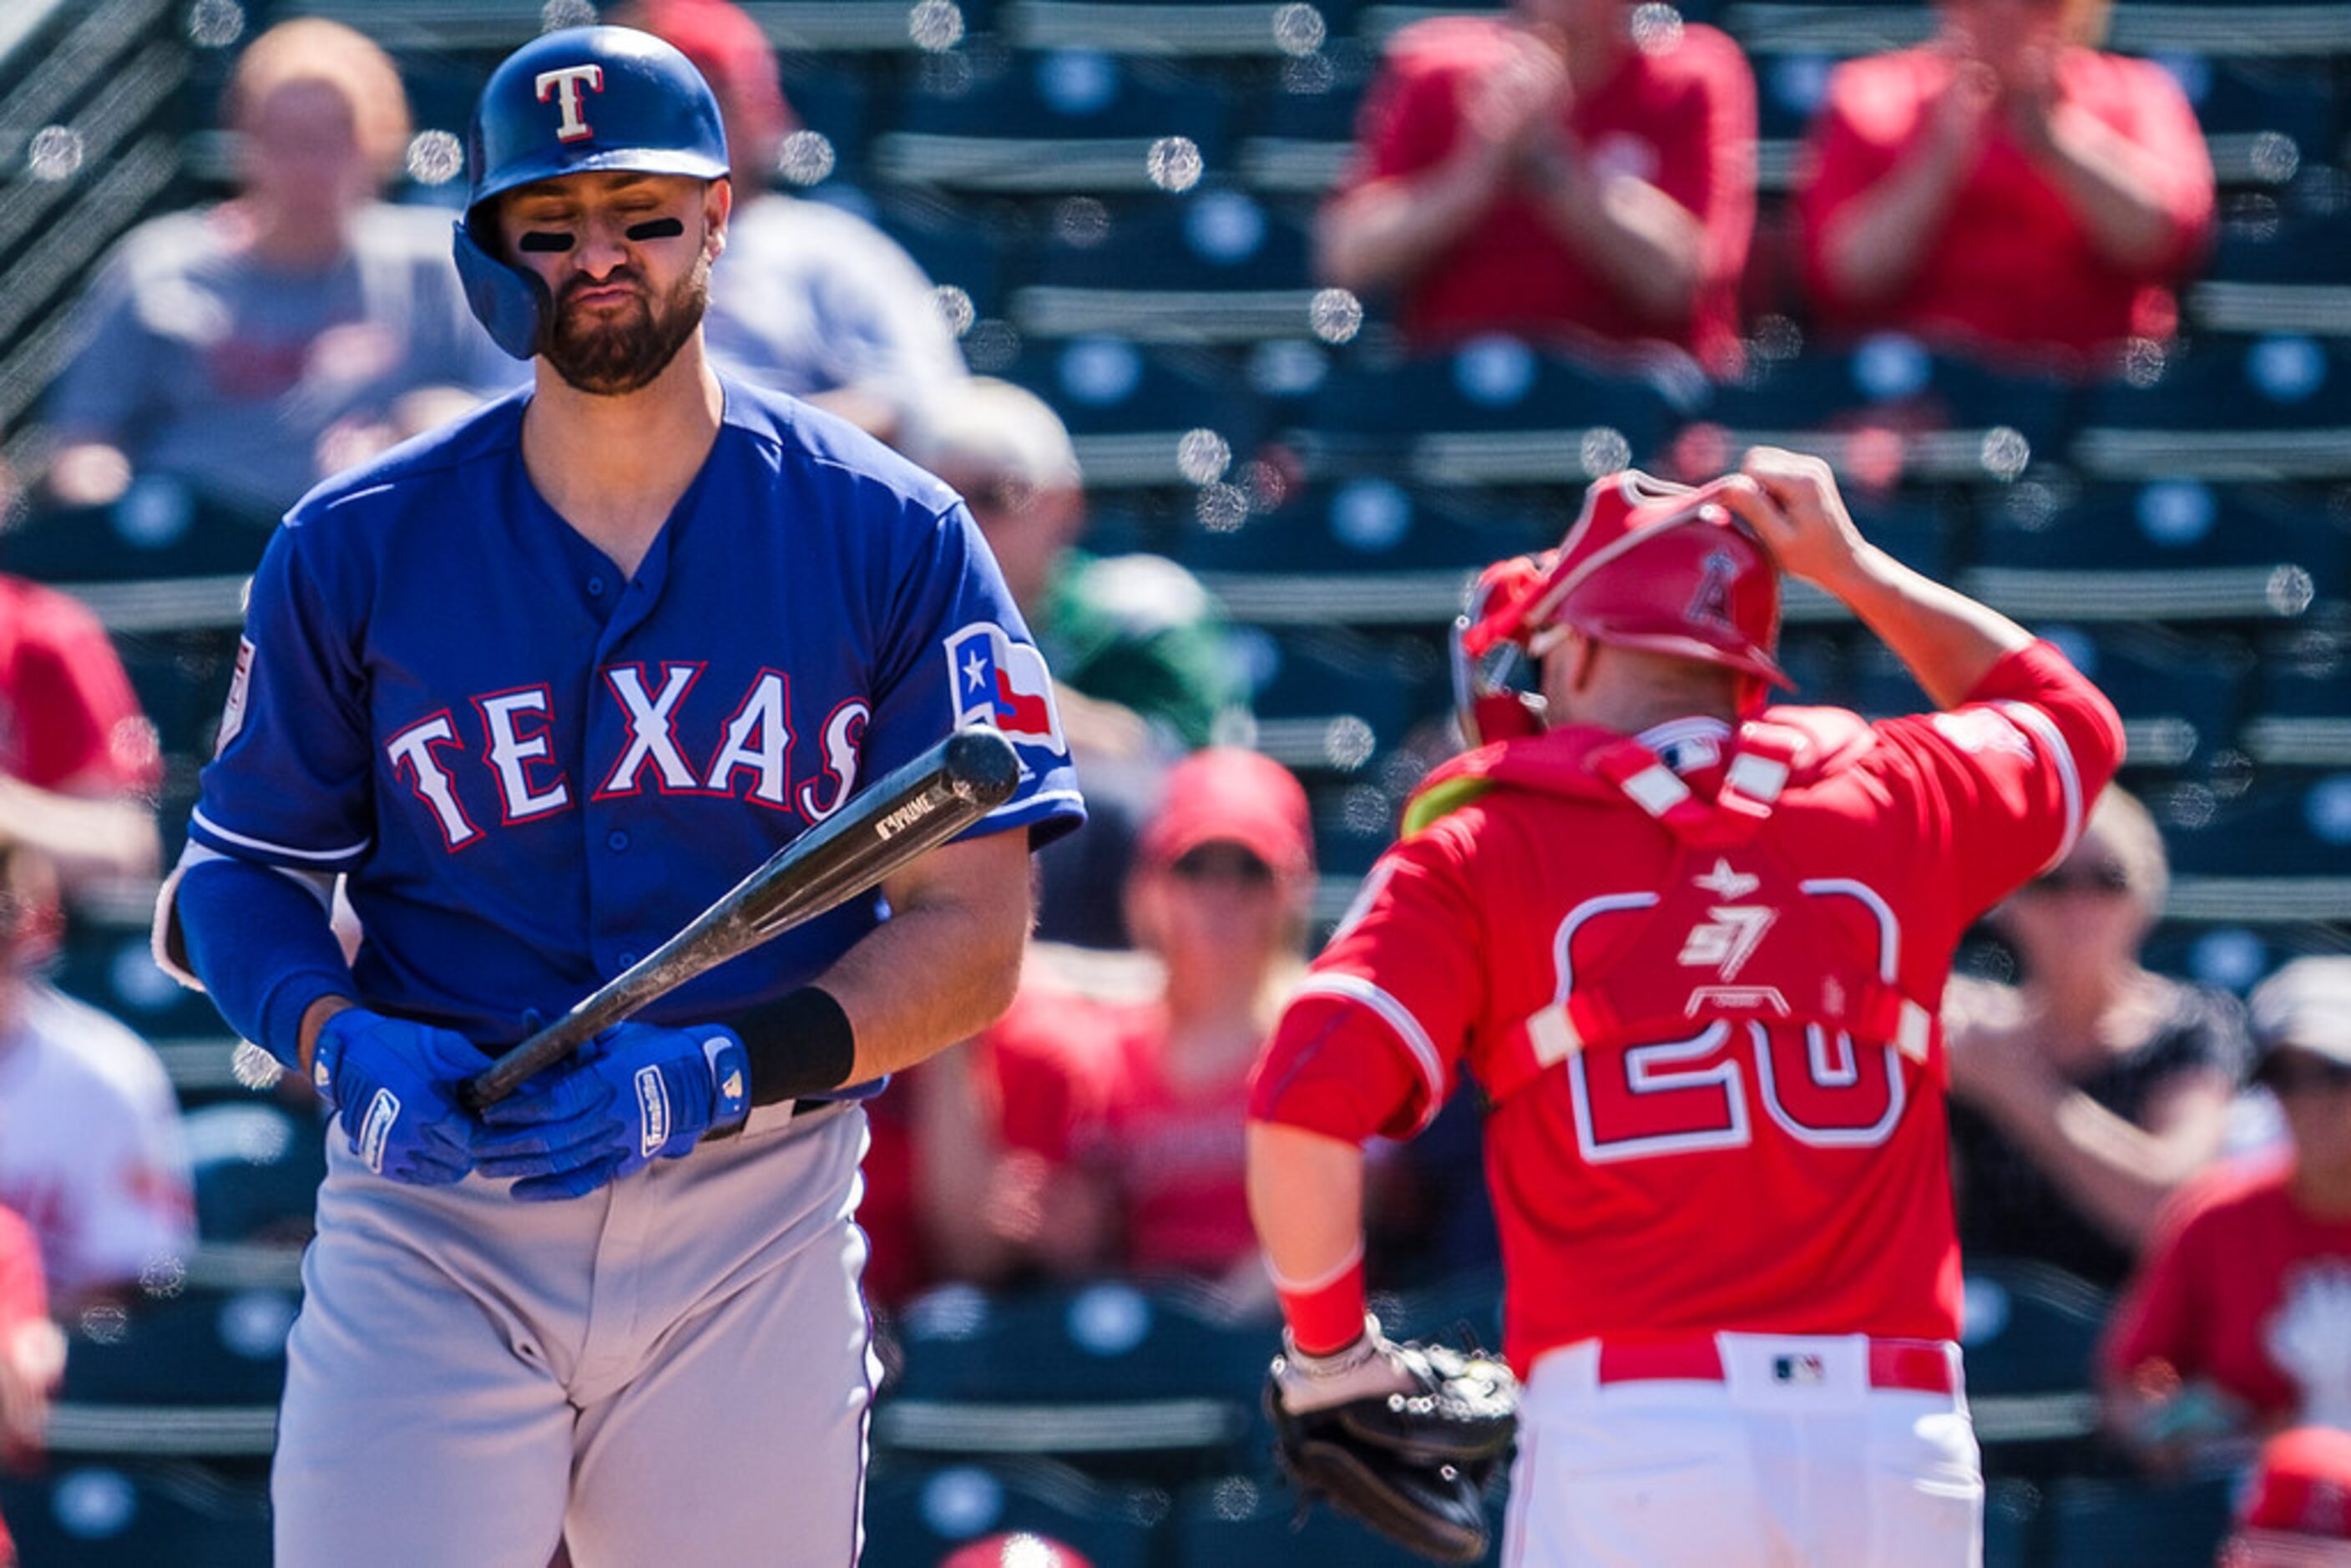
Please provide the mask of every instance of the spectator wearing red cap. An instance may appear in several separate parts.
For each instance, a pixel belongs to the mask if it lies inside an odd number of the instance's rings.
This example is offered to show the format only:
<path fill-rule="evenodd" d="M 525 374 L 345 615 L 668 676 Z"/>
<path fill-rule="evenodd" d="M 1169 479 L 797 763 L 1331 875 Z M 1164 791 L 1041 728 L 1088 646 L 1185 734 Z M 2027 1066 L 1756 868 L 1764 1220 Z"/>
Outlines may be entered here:
<path fill-rule="evenodd" d="M 2098 52 L 2106 0 L 1938 0 L 1938 36 L 1923 47 L 1853 61 L 1836 70 L 1809 137 L 1798 199 L 1805 277 L 1817 321 L 1834 333 L 1898 329 L 1947 346 L 1994 353 L 2101 354 L 2134 336 L 2168 336 L 2177 322 L 2173 287 L 2199 256 L 2214 214 L 2213 176 L 2203 139 L 2182 89 L 2156 63 Z"/>
<path fill-rule="evenodd" d="M 2237 1529 L 2224 1544 L 2218 1561 L 2220 1568 L 2343 1568 L 2351 1563 L 2351 1431 L 2306 1426 L 2281 1433 L 2264 1444 L 2237 1511 Z"/>
<path fill-rule="evenodd" d="M 626 18 L 667 40 L 693 61 L 715 90 L 724 116 L 736 194 L 726 253 L 713 270 L 705 330 L 713 358 L 745 378 L 816 402 L 893 444 L 921 425 L 925 405 L 936 390 L 961 380 L 966 369 L 928 278 L 903 248 L 868 221 L 840 205 L 789 196 L 771 189 L 788 139 L 799 128 L 780 87 L 777 58 L 757 22 L 727 0 L 644 0 Z"/>
<path fill-rule="evenodd" d="M 929 1231 L 956 1273 L 992 1281 L 1030 1273 L 1069 1276 L 1104 1268 L 1210 1281 L 1241 1304 L 1271 1303 L 1246 1207 L 1243 1122 L 1250 1065 L 1303 965 L 1314 867 L 1308 800 L 1298 780 L 1278 763 L 1249 750 L 1217 747 L 1196 753 L 1170 771 L 1163 804 L 1145 825 L 1124 889 L 1130 925 L 1151 965 L 1144 986 L 1131 984 L 1134 970 L 1055 970 L 1050 955 L 1033 960 L 1013 1009 L 966 1062 L 947 1062 L 924 1082 L 947 1103 L 922 1128 Z M 978 1106 L 951 1138 L 953 1098 Z"/>
<path fill-rule="evenodd" d="M 2291 962 L 2255 990 L 2251 1002 L 2252 1033 L 2262 1053 L 2253 1078 L 2276 1096 L 2289 1137 L 2283 1157 L 2222 1170 L 2183 1191 L 2168 1215 L 2142 1272 L 2115 1315 L 2102 1361 L 2111 1418 L 2158 1466 L 2177 1461 L 2201 1447 L 2297 1424 L 2351 1428 L 2351 957 L 2312 957 Z"/>
<path fill-rule="evenodd" d="M 1319 269 L 1328 282 L 1360 292 L 1394 291 L 1406 336 L 1417 349 L 1434 349 L 1481 332 L 1504 331 L 1577 348 L 1660 340 L 1687 350 L 1718 372 L 1735 367 L 1739 355 L 1734 293 L 1749 248 L 1754 219 L 1755 90 L 1740 47 L 1723 33 L 1618 0 L 1516 0 L 1501 16 L 1439 16 L 1398 33 L 1360 119 L 1356 162 L 1318 224 Z"/>

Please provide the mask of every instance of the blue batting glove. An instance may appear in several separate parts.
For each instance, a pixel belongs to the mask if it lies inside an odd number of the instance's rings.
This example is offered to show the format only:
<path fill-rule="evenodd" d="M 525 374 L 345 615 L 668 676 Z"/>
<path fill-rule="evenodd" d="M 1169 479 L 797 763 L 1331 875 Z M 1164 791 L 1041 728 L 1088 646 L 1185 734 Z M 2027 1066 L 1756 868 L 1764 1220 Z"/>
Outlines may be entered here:
<path fill-rule="evenodd" d="M 464 1036 L 454 1031 L 351 1008 L 332 1014 L 320 1027 L 314 1044 L 312 1081 L 323 1100 L 335 1109 L 353 1151 L 370 1169 L 394 1181 L 423 1186 L 457 1183 L 472 1168 L 471 1142 L 479 1126 L 457 1098 L 457 1086 L 488 1064 L 483 1053 Z"/>
<path fill-rule="evenodd" d="M 731 1030 L 715 1024 L 676 1029 L 630 1021 L 608 1030 L 574 1060 L 533 1078 L 482 1113 L 486 1131 L 473 1145 L 477 1169 L 488 1176 L 517 1179 L 512 1194 L 526 1202 L 581 1197 L 659 1158 L 683 1157 L 708 1130 L 741 1120 L 747 1113 L 747 1064 L 743 1042 Z"/>

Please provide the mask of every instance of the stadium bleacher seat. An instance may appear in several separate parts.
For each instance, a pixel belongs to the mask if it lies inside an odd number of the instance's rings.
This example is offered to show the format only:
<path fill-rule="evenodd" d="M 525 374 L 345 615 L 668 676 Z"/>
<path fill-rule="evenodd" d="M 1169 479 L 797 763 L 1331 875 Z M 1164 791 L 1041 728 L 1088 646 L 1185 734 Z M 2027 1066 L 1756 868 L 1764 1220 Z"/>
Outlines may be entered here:
<path fill-rule="evenodd" d="M 973 320 L 999 315 L 1020 239 L 1016 226 L 988 208 L 956 202 L 931 192 L 898 191 L 875 203 L 871 216 L 881 229 L 908 251 L 937 287 L 960 289 L 969 302 Z M 955 323 L 967 330 L 969 323 Z"/>
<path fill-rule="evenodd" d="M 1540 350 L 1510 337 L 1479 338 L 1440 356 L 1406 360 L 1374 349 L 1342 354 L 1311 400 L 1310 423 L 1299 437 L 1310 476 L 1375 472 L 1431 486 L 1581 486 L 1591 478 L 1651 459 L 1659 451 L 1673 405 L 1667 389 L 1694 393 L 1694 388 L 1631 371 L 1614 372 Z"/>
<path fill-rule="evenodd" d="M 1270 1331 L 1265 1323 L 1223 1322 L 1205 1299 L 1169 1288 L 1148 1291 L 1123 1282 L 1105 1282 L 1072 1291 L 1041 1291 L 991 1297 L 959 1286 L 935 1291 L 911 1303 L 900 1321 L 904 1368 L 874 1416 L 876 1444 L 902 1454 L 1047 1456 L 1126 1476 L 1228 1468 L 1252 1425 Z"/>
<path fill-rule="evenodd" d="M 0 1517 L 5 1515 L 25 1568 L 250 1568 L 269 1562 L 272 1538 L 266 1487 L 258 1482 L 228 1480 L 196 1465 L 149 1462 L 104 1463 L 55 1462 L 37 1478 L 0 1474 Z"/>
<path fill-rule="evenodd" d="M 154 964 L 147 925 L 135 920 L 135 910 L 103 910 L 89 916 L 77 910 L 51 978 L 58 988 L 109 1013 L 150 1040 L 222 1034 L 224 1027 L 208 997 L 184 988 Z"/>
<path fill-rule="evenodd" d="M 2219 787 L 2192 780 L 2162 792 L 2161 816 L 2175 870 L 2182 877 L 2307 879 L 2351 877 L 2351 771 L 2278 766 L 2248 769 Z"/>
<path fill-rule="evenodd" d="M 1819 49 L 1799 49 L 1755 55 L 1750 60 L 1758 86 L 1758 135 L 1763 141 L 1792 141 L 1804 135 L 1825 96 L 1828 79 L 1837 62 L 1836 57 Z"/>
<path fill-rule="evenodd" d="M 2269 200 L 2223 225 L 2207 276 L 2189 286 L 2186 298 L 2187 317 L 2199 329 L 2221 334 L 2298 333 L 2339 338 L 2351 334 L 2351 210 L 2307 210 Z"/>
<path fill-rule="evenodd" d="M 2176 476 L 2088 486 L 2070 504 L 2022 491 L 1987 509 L 1980 525 L 1975 565 L 1959 578 L 1960 586 L 2014 615 L 2110 622 L 2273 622 L 2303 616 L 2320 604 L 2342 600 L 2351 580 L 2351 537 L 2328 521 L 2320 497 L 2291 486 L 2252 486 Z"/>
<path fill-rule="evenodd" d="M 2094 1451 L 2098 1401 L 2090 1387 L 2095 1346 L 2110 1305 L 2105 1293 L 2048 1265 L 2029 1261 L 1970 1257 L 1967 1261 L 1961 1339 L 1968 1397 L 1989 1476 L 2043 1479 L 2078 1466 Z"/>
<path fill-rule="evenodd" d="M 115 504 L 101 507 L 35 510 L 9 528 L 0 542 L 0 570 L 48 582 L 115 581 L 251 571 L 257 563 L 276 519 L 222 508 L 168 478 L 152 477 L 136 484 Z"/>
<path fill-rule="evenodd" d="M 819 54 L 850 59 L 861 54 L 884 55 L 914 49 L 935 54 L 948 51 L 967 38 L 987 34 L 996 24 L 997 0 L 747 0 L 744 5 L 779 52 L 786 54 Z"/>
<path fill-rule="evenodd" d="M 325 1175 L 324 1140 L 319 1119 L 266 1100 L 248 1098 L 198 1106 L 183 1113 L 183 1129 L 192 1165 L 199 1234 L 208 1241 L 235 1243 L 298 1242 L 310 1234 L 317 1190 Z"/>
<path fill-rule="evenodd" d="M 783 71 L 781 85 L 802 134 L 820 141 L 787 139 L 777 172 L 789 185 L 814 185 L 836 171 L 853 173 L 863 169 L 869 152 L 873 118 L 872 107 L 872 85 L 866 75 L 843 66 L 836 57 L 820 61 L 796 60 Z"/>
<path fill-rule="evenodd" d="M 2034 631 L 2058 645 L 2115 703 L 2124 720 L 2130 768 L 2176 768 L 2209 756 L 2231 741 L 2238 730 L 2242 684 L 2253 658 L 2248 643 L 2229 633 L 2193 635 L 2153 624 L 2126 622 L 2090 626 L 2035 624 Z"/>
<path fill-rule="evenodd" d="M 156 727 L 159 747 L 166 758 L 208 758 L 233 673 L 239 634 L 234 626 L 172 632 L 123 632 L 113 639 L 143 711 Z"/>
<path fill-rule="evenodd" d="M 298 1308 L 298 1291 L 280 1287 L 224 1287 L 187 1283 L 173 1295 L 142 1296 L 128 1311 L 95 1310 L 71 1325 L 68 1366 L 58 1397 L 62 1405 L 141 1406 L 240 1406 L 273 1409 L 284 1385 L 286 1337 Z"/>
<path fill-rule="evenodd" d="M 1471 494 L 1416 491 L 1387 478 L 1371 476 L 1302 486 L 1268 512 L 1250 516 L 1231 528 L 1187 529 L 1176 549 L 1178 559 L 1202 573 L 1256 571 L 1290 574 L 1448 569 L 1457 576 L 1504 557 L 1550 548 L 1563 535 L 1568 517 L 1564 510 L 1508 499 L 1489 506 Z M 1458 591 L 1434 608 L 1437 620 L 1447 620 L 1458 604 Z"/>
<path fill-rule="evenodd" d="M 2169 1484 L 2082 1479 L 2061 1479 L 2051 1490 L 2045 1504 L 2048 1562 L 2067 1568 L 2206 1568 L 2213 1563 L 2230 1518 L 2232 1481 L 2221 1478 Z"/>
<path fill-rule="evenodd" d="M 1104 1484 L 1065 1468 L 1033 1460 L 925 1467 L 883 1458 L 869 1479 L 864 1515 L 867 1544 L 861 1561 L 870 1568 L 935 1568 L 945 1556 L 967 1542 L 1003 1533 L 1029 1532 L 1075 1549 L 1097 1568 L 1151 1568 L 1154 1529 L 1168 1508 L 1165 1494 L 1150 1489 Z"/>
<path fill-rule="evenodd" d="M 1240 634 L 1252 677 L 1252 708 L 1258 723 L 1254 745 L 1298 772 L 1355 774 L 1397 745 L 1415 724 L 1447 711 L 1447 678 L 1444 664 L 1430 643 L 1371 635 L 1339 625 L 1297 625 L 1276 629 L 1250 628 Z"/>
<path fill-rule="evenodd" d="M 1232 188 L 1199 191 L 1177 201 L 1117 204 L 1101 208 L 1099 223 L 1053 225 L 1042 246 L 1033 283 L 1017 292 L 1010 310 L 1015 326 L 1034 336 L 1064 337 L 1106 332 L 1156 342 L 1247 342 L 1271 337 L 1304 338 L 1311 331 L 1313 291 L 1308 283 L 1307 235 L 1302 225 Z"/>
<path fill-rule="evenodd" d="M 872 163 L 884 181 L 974 190 L 1027 193 L 1183 191 L 1227 167 L 1228 104 L 1221 83 L 1153 62 L 1139 63 L 1095 50 L 1062 49 L 1009 56 L 999 65 L 956 56 L 927 83 L 917 82 L 902 99 L 894 128 L 874 141 Z"/>
<path fill-rule="evenodd" d="M 1316 1507 L 1299 1518 L 1297 1498 L 1287 1487 L 1253 1477 L 1235 1476 L 1196 1485 L 1179 1496 L 1171 1521 L 1176 1568 L 1288 1568 L 1298 1563 L 1344 1563 L 1350 1568 L 1414 1568 L 1426 1561 L 1324 1507 Z M 1487 1500 L 1490 1539 L 1501 1541 L 1505 1490 L 1498 1481 Z"/>
<path fill-rule="evenodd" d="M 1000 30 L 1017 46 L 1027 48 L 1090 48 L 1113 54 L 1157 57 L 1227 57 L 1311 56 L 1335 33 L 1344 30 L 1353 21 L 1354 0 L 1008 0 L 1000 15 Z"/>
<path fill-rule="evenodd" d="M 2034 1560 L 2031 1554 L 2032 1531 L 2043 1497 L 2038 1488 L 2017 1478 L 1994 1478 L 1988 1480 L 1984 1519 L 1984 1568 L 2027 1568 Z"/>
<path fill-rule="evenodd" d="M 2072 443 L 2073 463 L 2091 477 L 2129 481 L 2167 478 L 2251 481 L 2338 478 L 2351 474 L 2351 346 L 2288 332 L 2238 339 L 2216 339 L 2143 355 L 2124 378 L 2103 384 L 2091 394 L 2084 423 Z"/>
<path fill-rule="evenodd" d="M 2351 284 L 2351 210 L 2310 212 L 2270 201 L 2222 225 L 2206 277 L 2231 282 L 2296 284 Z M 2231 329 L 2214 322 L 2219 330 Z"/>
<path fill-rule="evenodd" d="M 2095 1343 L 2110 1305 L 2105 1292 L 2058 1270 L 2028 1260 L 1970 1259 L 1966 1278 L 1961 1338 L 1970 1397 L 2077 1392 L 2089 1388 Z"/>
<path fill-rule="evenodd" d="M 1326 61 L 1320 69 L 1285 72 L 1282 81 L 1245 106 L 1247 127 L 1237 155 L 1240 174 L 1250 188 L 1270 194 L 1319 198 L 1340 180 L 1353 153 L 1353 140 L 1361 102 L 1360 81 L 1348 79 Z"/>
<path fill-rule="evenodd" d="M 2241 742 L 2255 763 L 2326 767 L 2351 767 L 2351 719 L 2343 695 L 2351 677 L 2351 632 L 2339 626 L 2316 625 L 2267 639 L 2257 661 Z"/>
<path fill-rule="evenodd" d="M 1034 391 L 1055 407 L 1071 432 L 1089 488 L 1207 486 L 1253 457 L 1264 435 L 1262 410 L 1238 372 L 1206 353 L 1140 345 L 1123 338 L 1092 335 L 1055 343 L 1031 342 L 999 373 Z"/>
<path fill-rule="evenodd" d="M 2052 377 L 1993 367 L 1933 351 L 1907 335 L 1884 332 L 1845 350 L 1814 350 L 1779 361 L 1759 358 L 1739 381 L 1715 386 L 1696 418 L 1698 426 L 1721 430 L 1718 440 L 1729 457 L 1750 444 L 1785 444 L 1816 452 L 1844 475 L 1870 483 L 2012 480 L 2038 456 L 2053 455 L 2061 447 L 2074 402 L 2072 387 Z"/>

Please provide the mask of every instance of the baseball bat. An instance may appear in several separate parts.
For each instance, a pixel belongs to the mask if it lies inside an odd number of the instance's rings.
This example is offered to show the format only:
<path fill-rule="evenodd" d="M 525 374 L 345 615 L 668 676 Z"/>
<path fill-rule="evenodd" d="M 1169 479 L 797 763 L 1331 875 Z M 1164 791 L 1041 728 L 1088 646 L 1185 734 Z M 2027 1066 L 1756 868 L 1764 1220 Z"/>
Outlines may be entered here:
<path fill-rule="evenodd" d="M 1021 767 L 1009 742 L 995 729 L 977 726 L 960 729 L 866 789 L 824 821 L 786 845 L 654 951 L 501 1056 L 461 1087 L 464 1103 L 476 1111 L 507 1096 L 527 1078 L 570 1055 L 580 1044 L 705 971 L 880 884 L 885 879 L 978 820 L 1013 793 Z"/>

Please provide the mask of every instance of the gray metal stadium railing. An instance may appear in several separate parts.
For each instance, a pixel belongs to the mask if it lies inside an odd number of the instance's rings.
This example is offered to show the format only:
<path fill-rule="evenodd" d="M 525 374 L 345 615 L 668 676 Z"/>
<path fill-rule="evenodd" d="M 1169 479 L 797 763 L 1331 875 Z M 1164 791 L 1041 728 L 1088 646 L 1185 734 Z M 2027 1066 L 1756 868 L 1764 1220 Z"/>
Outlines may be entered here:
<path fill-rule="evenodd" d="M 2351 337 L 2351 285 L 2280 284 L 2213 280 L 2194 284 L 2188 292 L 2187 308 L 2191 319 L 2208 330 L 2232 333 L 2300 333 L 2319 336 Z"/>
<path fill-rule="evenodd" d="M 10 345 L 0 363 L 0 429 L 19 432 L 22 416 L 61 366 L 68 348 L 64 325 L 76 288 L 109 245 L 146 213 L 180 171 L 176 138 L 166 131 L 143 133 L 180 89 L 188 70 L 188 46 L 169 28 L 175 8 L 171 0 L 103 0 L 77 14 L 71 6 L 35 4 L 10 10 L 1 27 L 12 28 L 9 51 L 39 50 L 40 58 L 0 103 L 0 166 L 17 171 L 0 193 L 0 344 Z M 44 161 L 27 158 L 34 137 L 57 132 L 56 151 Z M 69 19 L 63 37 L 45 42 Z"/>
<path fill-rule="evenodd" d="M 388 48 L 500 53 L 541 32 L 550 7 L 542 0 L 298 0 L 287 13 L 334 18 L 366 31 Z M 787 52 L 870 52 L 915 48 L 925 37 L 946 44 L 962 37 L 960 9 L 944 0 L 743 0 L 742 6 L 777 47 Z"/>
<path fill-rule="evenodd" d="M 1024 333 L 1046 339 L 1112 334 L 1133 342 L 1166 345 L 1251 343 L 1269 339 L 1304 338 L 1311 332 L 1311 311 L 1318 291 L 1311 287 L 1218 291 L 1140 290 L 1030 285 L 1012 296 L 1009 313 L 1015 326 Z"/>
<path fill-rule="evenodd" d="M 1098 0 L 1017 0 L 1001 10 L 997 26 L 1016 46 L 1032 48 L 1089 48 L 1126 55 L 1186 57 L 1280 57 L 1312 54 L 1326 36 L 1324 20 L 1313 5 L 1299 3 L 1153 4 L 1102 3 Z"/>
<path fill-rule="evenodd" d="M 2174 5 L 2126 3 L 2114 7 L 2106 46 L 2126 53 L 2191 53 L 2218 57 L 2324 57 L 2351 52 L 2351 5 L 2339 4 Z M 1931 35 L 1936 22 L 1926 7 L 1750 2 L 1726 7 L 1721 25 L 1752 52 L 1811 51 L 1844 57 L 1917 45 Z M 1377 7 L 1365 13 L 1364 31 L 1370 32 L 1375 18 L 1384 25 L 1394 8 Z"/>

